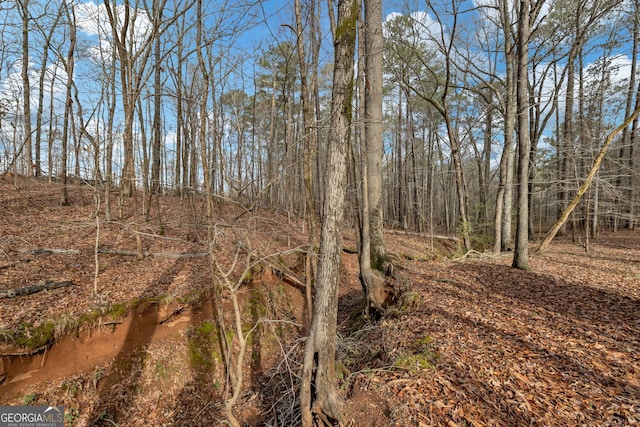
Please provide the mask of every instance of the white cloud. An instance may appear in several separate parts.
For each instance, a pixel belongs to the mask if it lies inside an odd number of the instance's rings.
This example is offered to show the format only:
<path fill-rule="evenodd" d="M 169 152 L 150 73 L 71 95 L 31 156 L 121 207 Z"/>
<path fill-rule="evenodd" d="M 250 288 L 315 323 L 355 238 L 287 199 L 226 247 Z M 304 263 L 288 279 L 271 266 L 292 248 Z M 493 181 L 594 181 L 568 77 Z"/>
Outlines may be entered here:
<path fill-rule="evenodd" d="M 502 20 L 499 11 L 502 6 L 502 0 L 472 0 L 474 5 L 478 10 L 482 17 L 494 23 L 499 27 L 503 27 L 499 24 Z M 545 18 L 553 7 L 553 1 L 548 1 L 543 3 L 536 21 L 531 25 L 534 26 L 539 24 L 541 20 Z M 516 6 L 516 0 L 506 0 L 511 23 L 517 23 L 517 14 L 518 10 Z"/>
<path fill-rule="evenodd" d="M 77 27 L 96 43 L 88 50 L 93 58 L 98 61 L 111 56 L 113 45 L 112 29 L 105 5 L 91 2 L 85 2 L 76 4 Z M 126 46 L 134 52 L 140 49 L 151 33 L 152 29 L 152 23 L 150 18 L 145 10 L 132 8 L 129 11 L 129 27 L 126 36 Z M 116 31 L 119 35 L 122 30 L 126 14 L 126 10 L 124 5 L 117 5 L 115 9 L 116 27 Z"/>
<path fill-rule="evenodd" d="M 429 41 L 440 37 L 442 30 L 440 23 L 433 19 L 429 13 L 425 11 L 415 11 L 407 15 L 413 22 L 413 28 L 416 33 L 415 34 L 416 41 Z M 399 17 L 403 16 L 403 14 L 396 12 L 392 12 L 386 16 L 384 22 L 388 23 Z"/>
<path fill-rule="evenodd" d="M 22 61 L 18 60 L 13 65 L 1 83 L 0 81 L 0 98 L 9 111 L 22 111 L 23 99 L 23 83 L 21 71 Z M 49 64 L 46 68 L 43 89 L 46 99 L 52 96 L 57 99 L 61 100 L 66 89 L 67 73 L 58 61 L 57 63 Z M 39 85 L 40 70 L 36 71 L 34 63 L 29 63 L 30 99 L 30 104 L 33 113 L 36 113 Z"/>

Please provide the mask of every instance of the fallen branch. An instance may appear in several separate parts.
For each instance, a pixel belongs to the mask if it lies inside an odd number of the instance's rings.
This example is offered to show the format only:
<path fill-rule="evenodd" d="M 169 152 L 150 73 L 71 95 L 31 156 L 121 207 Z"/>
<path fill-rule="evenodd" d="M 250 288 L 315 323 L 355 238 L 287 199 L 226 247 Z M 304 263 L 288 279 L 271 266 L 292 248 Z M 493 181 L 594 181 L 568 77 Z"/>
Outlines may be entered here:
<path fill-rule="evenodd" d="M 11 298 L 20 296 L 24 296 L 40 292 L 44 290 L 51 290 L 66 286 L 74 285 L 73 281 L 66 281 L 56 282 L 45 280 L 43 280 L 35 284 L 24 287 L 0 291 L 0 299 L 7 298 Z"/>
<path fill-rule="evenodd" d="M 306 284 L 296 277 L 293 272 L 288 272 L 275 266 L 274 264 L 267 261 L 268 266 L 269 266 L 275 275 L 279 277 L 283 282 L 298 289 L 302 291 L 306 291 Z"/>
<path fill-rule="evenodd" d="M 609 148 L 613 142 L 616 135 L 621 132 L 635 120 L 640 114 L 640 107 L 637 107 L 633 113 L 620 125 L 611 132 L 607 137 L 593 163 L 589 172 L 572 200 L 562 213 L 550 230 L 548 231 L 539 247 L 534 251 L 534 255 L 542 254 L 547 248 L 562 226 L 568 219 L 570 215 L 578 204 L 583 196 L 590 186 L 592 181 L 599 169 L 604 159 Z"/>
<path fill-rule="evenodd" d="M 53 248 L 38 248 L 34 249 L 21 249 L 16 252 L 20 253 L 24 253 L 36 255 L 48 254 L 69 255 L 80 255 L 82 251 L 75 249 Z"/>
<path fill-rule="evenodd" d="M 403 235 L 416 236 L 426 238 L 431 238 L 439 240 L 445 240 L 452 241 L 458 243 L 460 239 L 454 236 L 438 235 L 426 234 L 422 233 L 405 231 L 401 230 L 389 230 L 385 229 L 383 232 L 396 235 Z"/>
<path fill-rule="evenodd" d="M 144 257 L 165 258 L 188 258 L 205 257 L 210 254 L 207 252 L 161 252 L 153 253 L 146 251 L 143 253 Z M 98 250 L 98 253 L 105 254 L 109 254 L 127 256 L 138 256 L 139 252 L 136 250 L 129 250 L 107 249 L 102 248 Z"/>
<path fill-rule="evenodd" d="M 112 320 L 114 321 L 109 321 L 103 322 L 102 321 L 101 326 L 116 326 L 122 324 L 122 322 L 120 321 Z"/>
<path fill-rule="evenodd" d="M 468 251 L 464 254 L 460 256 L 453 259 L 453 261 L 461 261 L 466 259 L 466 258 L 489 259 L 494 259 L 503 255 L 502 254 L 501 252 L 495 253 L 483 253 L 475 250 L 471 250 L 469 251 Z"/>

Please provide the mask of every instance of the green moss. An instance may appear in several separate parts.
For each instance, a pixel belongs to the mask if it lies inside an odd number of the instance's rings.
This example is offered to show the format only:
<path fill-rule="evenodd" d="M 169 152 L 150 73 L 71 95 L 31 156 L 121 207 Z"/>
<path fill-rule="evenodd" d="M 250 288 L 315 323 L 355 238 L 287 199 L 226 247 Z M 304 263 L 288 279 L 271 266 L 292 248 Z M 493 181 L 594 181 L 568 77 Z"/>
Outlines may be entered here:
<path fill-rule="evenodd" d="M 253 279 L 254 275 L 252 271 L 250 270 L 248 271 L 246 271 L 241 279 L 241 280 L 243 283 L 247 283 L 251 281 Z"/>
<path fill-rule="evenodd" d="M 81 390 L 82 386 L 79 382 L 72 380 L 65 380 L 61 385 L 60 387 L 63 393 L 67 395 L 72 398 L 75 398 L 80 390 Z"/>
<path fill-rule="evenodd" d="M 118 303 L 111 305 L 107 314 L 115 320 L 124 318 L 128 314 L 129 308 L 129 304 L 125 303 Z"/>
<path fill-rule="evenodd" d="M 79 319 L 79 325 L 94 324 L 101 317 L 101 313 L 99 309 L 95 309 L 88 313 L 86 313 L 81 315 Z"/>
<path fill-rule="evenodd" d="M 23 405 L 30 405 L 34 403 L 37 399 L 37 393 L 33 392 L 26 394 L 23 399 Z"/>
<path fill-rule="evenodd" d="M 430 335 L 426 335 L 422 338 L 415 341 L 416 345 L 422 347 L 427 347 L 431 345 L 433 341 L 432 337 L 428 336 Z"/>
<path fill-rule="evenodd" d="M 216 329 L 216 327 L 214 323 L 210 321 L 205 321 L 195 328 L 195 329 L 199 334 L 204 335 L 211 335 Z"/>
<path fill-rule="evenodd" d="M 173 300 L 179 304 L 185 305 L 189 305 L 191 307 L 195 307 L 199 306 L 200 302 L 207 299 L 211 296 L 209 290 L 196 290 L 182 296 L 173 297 Z"/>
<path fill-rule="evenodd" d="M 13 341 L 19 346 L 32 349 L 36 349 L 44 346 L 54 340 L 56 327 L 54 321 L 48 321 L 40 325 L 34 326 L 30 323 L 20 325 L 20 326 L 13 336 Z"/>
<path fill-rule="evenodd" d="M 262 289 L 255 289 L 251 291 L 249 299 L 249 309 L 254 319 L 260 318 L 265 316 L 267 312 L 267 308 L 265 304 L 265 297 L 264 293 Z"/>
<path fill-rule="evenodd" d="M 64 420 L 65 418 L 65 425 L 69 425 L 74 426 L 79 416 L 79 410 L 76 408 L 72 407 L 65 411 Z M 99 415 L 102 416 L 102 413 Z"/>
<path fill-rule="evenodd" d="M 424 369 L 433 369 L 435 368 L 434 364 L 440 359 L 441 355 L 433 351 L 432 352 L 433 339 L 429 335 L 425 335 L 414 342 L 416 349 L 415 353 L 411 354 L 402 355 L 395 360 L 393 365 L 399 368 L 406 369 L 412 376 Z"/>
<path fill-rule="evenodd" d="M 227 346 L 231 347 L 232 344 L 235 337 L 235 331 L 230 329 L 226 331 L 226 334 Z"/>
<path fill-rule="evenodd" d="M 423 369 L 435 369 L 429 356 L 422 353 L 417 354 L 402 356 L 395 360 L 394 366 L 405 369 L 412 375 L 414 375 Z"/>
<path fill-rule="evenodd" d="M 214 344 L 218 329 L 216 325 L 210 321 L 205 321 L 198 325 L 193 327 L 187 333 L 187 342 L 188 354 L 191 368 L 199 374 L 203 373 L 212 372 L 215 368 L 216 362 L 219 358 L 214 349 Z"/>

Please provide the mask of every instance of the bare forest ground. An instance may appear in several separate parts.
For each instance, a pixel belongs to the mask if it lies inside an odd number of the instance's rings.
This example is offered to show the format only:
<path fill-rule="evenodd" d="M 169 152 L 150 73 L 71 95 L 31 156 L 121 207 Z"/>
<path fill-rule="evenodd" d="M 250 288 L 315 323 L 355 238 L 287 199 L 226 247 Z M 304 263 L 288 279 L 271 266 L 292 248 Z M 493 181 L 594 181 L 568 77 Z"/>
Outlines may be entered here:
<path fill-rule="evenodd" d="M 302 262 L 307 239 L 303 222 L 282 212 L 244 209 L 227 203 L 218 204 L 213 219 L 207 222 L 202 199 L 169 197 L 152 200 L 150 219 L 144 220 L 144 199 L 112 201 L 115 221 L 96 224 L 94 191 L 88 185 L 70 188 L 71 207 L 58 206 L 59 186 L 22 178 L 16 183 L 0 179 L 0 292 L 46 282 L 73 284 L 24 296 L 0 299 L 0 404 L 64 404 L 67 425 L 170 426 L 223 425 L 222 403 L 225 397 L 224 357 L 219 354 L 216 308 L 210 295 L 216 272 L 205 255 L 211 248 L 223 269 L 232 269 L 235 254 L 250 252 L 266 259 L 251 270 L 242 287 L 243 325 L 253 328 L 246 363 L 247 386 L 234 412 L 245 425 L 296 425 L 295 392 L 303 346 L 305 314 L 303 292 L 295 281 L 303 281 Z M 345 399 L 345 420 L 352 426 L 604 426 L 640 425 L 640 232 L 626 231 L 593 239 L 589 252 L 569 239 L 556 241 L 545 255 L 532 258 L 529 273 L 511 269 L 509 254 L 494 257 L 479 255 L 456 261 L 448 258 L 453 252 L 451 242 L 437 240 L 435 249 L 423 237 L 387 234 L 388 249 L 397 257 L 396 284 L 406 290 L 401 305 L 374 323 L 361 319 L 362 300 L 355 254 L 343 253 L 338 346 L 340 387 Z M 137 251 L 137 236 L 147 254 L 143 260 L 125 253 Z M 350 232 L 345 232 L 345 248 L 356 248 Z M 242 274 L 241 256 L 231 276 Z M 228 304 L 223 303 L 224 319 L 231 322 Z"/>

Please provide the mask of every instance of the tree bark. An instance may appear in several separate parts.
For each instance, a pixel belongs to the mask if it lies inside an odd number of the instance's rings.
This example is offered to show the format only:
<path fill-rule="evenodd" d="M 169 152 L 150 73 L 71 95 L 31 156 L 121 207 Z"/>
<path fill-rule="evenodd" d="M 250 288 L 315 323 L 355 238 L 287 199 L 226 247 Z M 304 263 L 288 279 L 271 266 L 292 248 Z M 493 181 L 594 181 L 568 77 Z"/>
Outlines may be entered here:
<path fill-rule="evenodd" d="M 32 134 L 30 101 L 31 97 L 30 90 L 29 67 L 30 61 L 29 22 L 31 19 L 31 13 L 29 9 L 30 0 L 22 0 L 19 4 L 19 8 L 22 20 L 22 62 L 21 67 L 23 111 L 24 143 L 24 165 L 23 172 L 26 176 L 31 172 L 32 158 Z"/>
<path fill-rule="evenodd" d="M 151 189 L 149 199 L 149 206 L 151 203 L 151 198 L 154 194 L 158 194 L 160 190 L 160 171 L 161 157 L 162 135 L 162 90 L 163 90 L 161 78 L 162 58 L 161 51 L 160 36 L 157 34 L 154 45 L 154 73 L 153 96 L 154 100 L 153 127 L 151 170 Z M 155 8 L 154 25 L 157 28 L 162 20 L 163 8 Z"/>
<path fill-rule="evenodd" d="M 360 280 L 365 296 L 365 316 L 369 317 L 369 309 L 372 304 L 376 311 L 382 312 L 385 298 L 384 291 L 384 276 L 377 270 L 372 269 L 372 252 L 370 219 L 371 221 L 369 177 L 368 168 L 370 161 L 371 142 L 369 138 L 373 132 L 368 128 L 367 111 L 365 107 L 365 117 L 360 116 L 358 138 L 360 145 L 360 176 L 361 180 L 360 203 L 357 203 L 359 211 L 359 251 L 358 256 L 360 272 Z M 367 105 L 365 63 L 362 59 L 368 56 L 364 51 L 363 47 L 367 32 L 359 32 L 358 73 L 358 84 L 359 106 Z M 374 258 L 374 262 L 381 264 L 383 260 Z M 356 164 L 355 160 L 353 166 L 355 172 Z M 354 177 L 358 175 L 354 173 Z"/>
<path fill-rule="evenodd" d="M 69 41 L 69 47 L 67 57 L 64 63 L 65 70 L 67 74 L 66 91 L 62 143 L 61 166 L 61 177 L 62 183 L 60 204 L 64 206 L 69 205 L 67 186 L 67 154 L 69 137 L 69 128 L 70 124 L 73 105 L 72 102 L 72 93 L 74 69 L 74 61 L 76 38 L 76 24 L 75 13 L 73 3 L 66 9 L 67 18 L 70 30 Z M 71 10 L 68 9 L 70 6 Z"/>
<path fill-rule="evenodd" d="M 342 242 L 341 227 L 343 218 L 346 181 L 346 156 L 347 142 L 350 135 L 350 126 L 352 110 L 354 59 L 358 6 L 355 0 L 340 0 L 338 4 L 338 21 L 334 43 L 335 54 L 330 127 L 328 136 L 329 156 L 328 180 L 325 189 L 325 200 L 322 217 L 320 246 L 315 299 L 310 333 L 306 343 L 300 398 L 303 426 L 311 427 L 315 416 L 318 423 L 330 424 L 335 421 L 342 424 L 342 402 L 337 389 L 337 382 L 335 374 L 335 364 L 338 294 L 338 282 Z"/>
<path fill-rule="evenodd" d="M 301 94 L 303 134 L 304 143 L 303 166 L 303 179 L 305 188 L 307 219 L 311 247 L 315 246 L 316 218 L 316 208 L 313 196 L 313 167 L 315 154 L 316 140 L 316 134 L 313 128 L 314 115 L 313 104 L 310 97 L 310 92 L 308 84 L 308 68 L 304 44 L 304 29 L 302 21 L 300 0 L 294 0 L 294 5 L 296 21 L 297 52 L 299 65 Z M 312 4 L 309 9 L 313 10 L 315 6 Z"/>
<path fill-rule="evenodd" d="M 529 121 L 528 59 L 529 58 L 528 47 L 530 32 L 530 0 L 520 0 L 519 20 L 517 42 L 517 89 L 516 93 L 518 120 L 518 142 L 517 193 L 516 236 L 512 267 L 524 270 L 529 270 L 528 235 L 529 228 L 528 223 L 528 188 L 530 144 Z"/>
<path fill-rule="evenodd" d="M 503 107 L 504 121 L 504 145 L 499 170 L 499 182 L 497 191 L 494 227 L 494 252 L 498 253 L 510 249 L 512 245 L 512 229 L 511 225 L 513 184 L 513 137 L 515 129 L 516 107 L 515 87 L 516 81 L 514 74 L 514 59 L 512 34 L 511 30 L 512 24 L 508 1 L 504 0 L 501 3 L 501 15 L 505 44 L 504 48 L 505 54 L 505 79 L 506 93 Z"/>
<path fill-rule="evenodd" d="M 382 66 L 383 43 L 382 26 L 382 0 L 368 0 L 364 2 L 365 24 L 365 118 L 365 139 L 367 143 L 367 149 L 365 153 L 367 164 L 368 194 L 364 195 L 369 199 L 370 230 L 371 264 L 374 269 L 382 269 L 386 259 L 386 252 L 383 234 L 382 174 L 382 162 L 383 146 L 382 135 L 383 131 L 382 114 L 382 89 L 383 85 Z"/>

